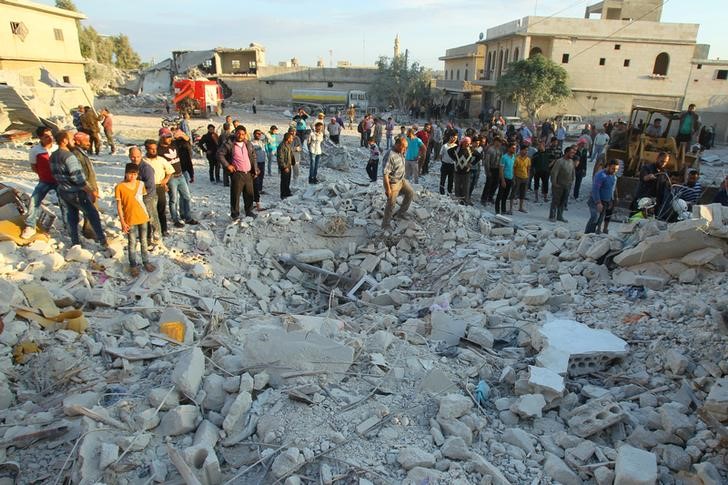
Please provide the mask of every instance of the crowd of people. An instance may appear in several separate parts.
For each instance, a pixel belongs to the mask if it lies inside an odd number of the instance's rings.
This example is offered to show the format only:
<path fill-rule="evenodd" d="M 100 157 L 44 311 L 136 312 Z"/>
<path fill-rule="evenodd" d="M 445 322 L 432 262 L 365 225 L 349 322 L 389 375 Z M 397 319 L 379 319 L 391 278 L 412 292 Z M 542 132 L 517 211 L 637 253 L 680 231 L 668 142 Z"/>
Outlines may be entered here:
<path fill-rule="evenodd" d="M 512 215 L 514 208 L 526 214 L 530 192 L 534 202 L 550 202 L 548 221 L 567 222 L 564 216 L 571 198 L 578 200 L 588 164 L 593 162 L 592 181 L 586 202 L 590 215 L 584 232 L 607 232 L 616 199 L 616 179 L 624 169 L 623 161 L 605 158 L 607 147 L 626 143 L 626 125 L 621 121 L 598 128 L 588 127 L 573 145 L 566 145 L 564 127 L 546 120 L 537 131 L 524 125 L 517 129 L 496 121 L 468 128 L 452 123 L 427 122 L 421 127 L 400 125 L 397 135 L 395 121 L 366 114 L 356 126 L 362 148 L 367 148 L 366 175 L 372 183 L 382 177 L 386 201 L 382 226 L 389 229 L 392 219 L 405 218 L 415 193 L 413 187 L 439 162 L 438 192 L 470 206 L 477 188 L 482 206 L 492 205 L 495 214 Z M 322 112 L 314 117 L 299 109 L 282 135 L 274 124 L 265 132 L 256 128 L 250 135 L 244 126 L 228 115 L 222 125 L 208 124 L 205 134 L 195 141 L 186 115 L 179 126 L 158 129 L 158 137 L 145 140 L 143 148 L 135 146 L 128 149 L 129 162 L 114 192 L 120 225 L 128 240 L 128 256 L 132 275 L 155 270 L 148 258 L 148 250 L 170 234 L 167 213 L 175 229 L 198 224 L 194 216 L 190 185 L 196 181 L 193 160 L 195 143 L 209 163 L 209 182 L 230 188 L 230 218 L 255 217 L 262 208 L 260 194 L 265 194 L 263 181 L 277 167 L 281 200 L 292 195 L 291 184 L 299 178 L 304 152 L 308 155 L 308 184 L 319 184 L 319 165 L 327 143 L 339 144 L 346 123 L 339 113 L 327 120 Z M 97 204 L 99 195 L 94 167 L 88 155 L 100 153 L 100 129 L 104 128 L 110 151 L 114 152 L 112 116 L 107 108 L 98 114 L 81 106 L 74 119 L 79 131 L 62 130 L 55 133 L 45 126 L 36 131 L 39 141 L 30 151 L 30 165 L 38 177 L 21 237 L 33 238 L 42 203 L 49 191 L 57 191 L 62 217 L 73 245 L 80 244 L 79 221 L 83 214 L 83 234 L 109 251 Z M 642 165 L 632 210 L 635 219 L 659 212 L 666 203 L 668 153 L 660 153 L 655 163 Z M 692 205 L 702 194 L 698 171 L 691 170 L 676 196 Z M 728 204 L 725 179 L 715 201 Z M 658 119 L 646 131 L 660 133 Z M 697 130 L 692 117 L 681 125 Z M 398 211 L 394 211 L 399 195 L 405 197 Z M 353 129 L 355 120 L 348 111 L 349 128 Z M 135 253 L 139 242 L 142 258 Z"/>

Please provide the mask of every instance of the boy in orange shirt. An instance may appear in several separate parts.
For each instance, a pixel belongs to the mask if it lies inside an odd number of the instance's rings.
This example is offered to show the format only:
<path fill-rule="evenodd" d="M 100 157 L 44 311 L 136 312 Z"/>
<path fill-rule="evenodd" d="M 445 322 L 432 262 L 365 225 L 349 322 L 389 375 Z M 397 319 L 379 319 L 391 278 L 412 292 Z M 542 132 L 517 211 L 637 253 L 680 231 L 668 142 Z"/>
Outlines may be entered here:
<path fill-rule="evenodd" d="M 118 213 L 121 224 L 122 231 L 128 235 L 128 255 L 130 266 L 130 272 L 133 277 L 139 276 L 140 270 L 136 255 L 137 237 L 141 246 L 141 256 L 144 269 L 149 272 L 155 271 L 156 267 L 148 261 L 147 242 L 147 224 L 149 217 L 143 199 L 145 192 L 144 184 L 138 180 L 138 166 L 132 162 L 125 166 L 124 181 L 115 186 L 115 195 Z"/>

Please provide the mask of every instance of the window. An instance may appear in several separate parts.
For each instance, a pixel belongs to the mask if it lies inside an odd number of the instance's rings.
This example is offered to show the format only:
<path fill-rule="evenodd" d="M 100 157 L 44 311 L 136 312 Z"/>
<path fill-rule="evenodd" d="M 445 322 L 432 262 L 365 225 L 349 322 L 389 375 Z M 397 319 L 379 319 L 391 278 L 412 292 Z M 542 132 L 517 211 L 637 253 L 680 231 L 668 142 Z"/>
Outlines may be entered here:
<path fill-rule="evenodd" d="M 456 74 L 456 80 L 459 80 L 460 78 L 460 71 L 461 70 L 457 69 Z"/>
<path fill-rule="evenodd" d="M 207 59 L 203 61 L 203 66 L 206 68 L 211 68 L 212 66 L 212 59 Z"/>
<path fill-rule="evenodd" d="M 620 50 L 621 48 L 621 44 L 615 44 L 614 46 L 614 50 Z"/>
<path fill-rule="evenodd" d="M 570 56 L 568 53 L 564 53 L 563 55 L 562 53 L 562 63 L 566 64 L 570 62 L 569 61 Z"/>
<path fill-rule="evenodd" d="M 606 63 L 606 59 L 604 58 L 600 58 L 599 63 L 600 66 L 604 66 Z"/>
<path fill-rule="evenodd" d="M 468 69 L 465 69 L 464 74 L 464 81 L 468 81 Z"/>
<path fill-rule="evenodd" d="M 63 32 L 61 29 L 55 28 L 54 29 L 54 34 L 55 40 L 59 41 L 63 41 L 64 39 Z"/>
<path fill-rule="evenodd" d="M 665 52 L 661 52 L 656 58 L 653 70 L 654 75 L 666 76 L 668 71 L 669 65 L 669 54 Z"/>
<path fill-rule="evenodd" d="M 702 69 L 702 64 L 697 64 L 697 69 Z"/>
<path fill-rule="evenodd" d="M 70 77 L 68 76 L 63 76 L 63 82 L 67 84 L 68 84 L 72 83 L 70 81 Z"/>
<path fill-rule="evenodd" d="M 629 67 L 630 65 L 630 59 L 625 59 L 624 62 L 624 67 Z"/>
<path fill-rule="evenodd" d="M 240 69 L 241 64 L 240 61 L 241 60 L 235 59 L 231 61 L 231 65 L 232 69 Z"/>
<path fill-rule="evenodd" d="M 23 42 L 28 34 L 28 30 L 23 22 L 16 22 L 10 21 L 10 27 L 12 34 L 17 35 Z"/>
<path fill-rule="evenodd" d="M 728 70 L 717 70 L 716 73 L 716 79 L 719 80 L 727 80 L 728 78 Z"/>
<path fill-rule="evenodd" d="M 449 71 L 445 70 L 445 80 L 448 80 L 448 72 Z"/>
<path fill-rule="evenodd" d="M 542 54 L 542 52 L 541 48 L 537 47 L 533 47 L 530 51 L 529 53 L 529 57 L 532 57 L 538 54 Z"/>
<path fill-rule="evenodd" d="M 454 77 L 454 72 L 451 68 L 450 73 L 450 79 L 452 80 L 454 79 L 453 75 Z"/>
<path fill-rule="evenodd" d="M 517 46 L 514 51 L 514 55 L 513 62 L 518 61 L 519 57 L 519 49 Z"/>

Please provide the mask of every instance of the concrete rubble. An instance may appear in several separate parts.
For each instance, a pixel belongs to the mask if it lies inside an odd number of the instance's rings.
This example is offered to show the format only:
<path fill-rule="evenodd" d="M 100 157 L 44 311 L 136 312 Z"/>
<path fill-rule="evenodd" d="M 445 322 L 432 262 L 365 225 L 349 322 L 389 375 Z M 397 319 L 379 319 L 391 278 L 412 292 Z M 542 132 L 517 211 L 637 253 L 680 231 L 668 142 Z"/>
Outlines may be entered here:
<path fill-rule="evenodd" d="M 568 484 L 727 483 L 728 338 L 719 325 L 728 306 L 725 276 L 728 233 L 725 209 L 698 206 L 699 219 L 676 223 L 663 230 L 642 227 L 627 235 L 586 235 L 563 228 L 514 228 L 481 211 L 419 189 L 409 220 L 397 221 L 392 232 L 380 232 L 383 202 L 380 186 L 354 183 L 343 169 L 361 163 L 357 149 L 330 150 L 326 163 L 343 170 L 320 184 L 307 186 L 255 219 L 230 223 L 211 208 L 199 230 L 172 235 L 165 257 L 153 257 L 160 271 L 130 282 L 124 272 L 123 254 L 110 258 L 56 241 L 23 247 L 1 242 L 3 276 L 0 309 L 4 330 L 0 335 L 0 457 L 21 464 L 24 482 L 43 483 L 68 475 L 76 483 L 196 483 L 300 483 L 561 483 Z M 30 281 L 45 286 L 59 312 L 80 309 L 89 325 L 85 332 L 41 325 L 21 288 Z M 178 322 L 186 329 L 180 342 L 163 333 L 161 323 Z"/>

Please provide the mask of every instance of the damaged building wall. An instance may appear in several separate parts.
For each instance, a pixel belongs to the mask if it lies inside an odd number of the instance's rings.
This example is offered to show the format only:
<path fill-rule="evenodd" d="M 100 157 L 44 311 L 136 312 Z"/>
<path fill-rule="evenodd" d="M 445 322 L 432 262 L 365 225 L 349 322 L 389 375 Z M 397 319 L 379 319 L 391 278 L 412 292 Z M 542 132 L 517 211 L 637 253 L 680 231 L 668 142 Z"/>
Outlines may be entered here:
<path fill-rule="evenodd" d="M 257 77 L 251 80 L 242 76 L 219 76 L 233 91 L 231 99 L 235 101 L 250 102 L 255 95 L 260 103 L 287 104 L 291 102 L 291 93 L 293 89 L 310 89 L 359 90 L 368 91 L 373 83 L 376 72 L 376 68 L 350 68 L 346 67 L 332 68 L 291 67 L 273 66 L 262 66 L 258 68 Z"/>

